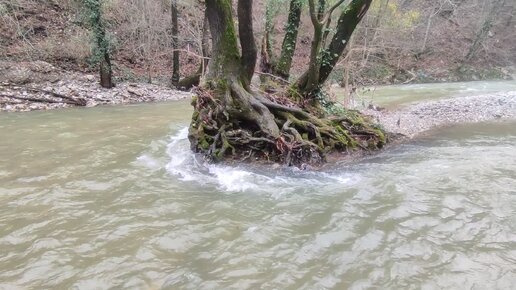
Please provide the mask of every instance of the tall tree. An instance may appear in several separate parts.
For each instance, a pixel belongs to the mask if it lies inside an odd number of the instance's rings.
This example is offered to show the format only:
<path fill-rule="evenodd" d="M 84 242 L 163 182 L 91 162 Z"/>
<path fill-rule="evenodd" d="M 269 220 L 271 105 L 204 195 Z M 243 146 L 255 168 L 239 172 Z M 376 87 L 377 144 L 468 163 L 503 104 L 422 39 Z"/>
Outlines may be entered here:
<path fill-rule="evenodd" d="M 371 4 L 372 0 L 352 0 L 342 11 L 336 25 L 334 34 L 328 47 L 324 47 L 328 35 L 323 32 L 330 30 L 332 13 L 344 3 L 344 0 L 339 0 L 324 12 L 321 12 L 321 5 L 324 5 L 325 1 L 320 1 L 318 9 L 316 7 L 315 0 L 309 0 L 310 14 L 310 18 L 314 28 L 314 33 L 312 41 L 309 65 L 308 69 L 298 80 L 296 84 L 298 95 L 306 99 L 311 101 L 313 105 L 317 106 L 318 99 L 313 97 L 318 95 L 322 86 L 326 81 L 330 75 L 338 61 L 344 52 L 355 29 L 367 12 Z"/>
<path fill-rule="evenodd" d="M 172 46 L 173 50 L 172 63 L 172 70 L 173 68 L 171 82 L 172 86 L 177 87 L 179 83 L 180 79 L 180 63 L 179 40 L 179 36 L 178 15 L 178 11 L 177 0 L 171 0 L 171 7 L 172 39 Z"/>
<path fill-rule="evenodd" d="M 272 24 L 274 16 L 271 7 L 274 0 L 270 0 L 267 6 L 267 11 L 265 19 L 266 27 L 262 44 L 262 71 L 282 78 L 288 80 L 292 63 L 296 48 L 299 28 L 303 5 L 303 0 L 290 0 L 288 19 L 285 28 L 285 35 L 282 43 L 280 57 L 277 59 L 272 51 L 271 36 L 273 28 L 273 24 Z"/>
<path fill-rule="evenodd" d="M 311 113 L 303 108 L 302 104 L 289 103 L 282 97 L 283 103 L 276 102 L 274 97 L 267 98 L 253 91 L 250 84 L 257 55 L 251 14 L 252 10 L 252 0 L 239 0 L 237 10 L 239 29 L 239 35 L 235 27 L 231 0 L 205 0 L 212 39 L 212 56 L 204 84 L 198 91 L 193 103 L 195 109 L 189 131 L 189 139 L 193 150 L 201 153 L 210 160 L 214 161 L 227 158 L 240 159 L 259 159 L 298 165 L 305 163 L 322 163 L 327 153 L 336 151 L 347 152 L 356 148 L 367 150 L 381 148 L 386 141 L 383 131 L 373 125 L 358 113 L 353 111 L 343 111 L 340 115 L 323 117 L 323 112 Z M 364 10 L 358 10 L 359 15 Z"/>
<path fill-rule="evenodd" d="M 115 86 L 112 79 L 112 68 L 110 54 L 110 45 L 106 33 L 105 25 L 102 16 L 102 0 L 84 0 L 84 5 L 87 10 L 89 25 L 93 33 L 95 43 L 94 54 L 94 58 L 97 63 L 99 63 L 100 79 L 100 85 L 105 88 L 112 88 Z"/>

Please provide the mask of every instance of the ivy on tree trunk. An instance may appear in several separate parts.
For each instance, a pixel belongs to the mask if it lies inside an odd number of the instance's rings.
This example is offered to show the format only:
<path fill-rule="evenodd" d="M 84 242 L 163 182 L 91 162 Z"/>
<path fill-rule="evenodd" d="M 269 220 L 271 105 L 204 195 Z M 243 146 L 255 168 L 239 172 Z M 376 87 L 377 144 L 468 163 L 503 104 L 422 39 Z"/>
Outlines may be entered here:
<path fill-rule="evenodd" d="M 115 86 L 112 79 L 112 68 L 110 54 L 110 48 L 109 41 L 107 37 L 104 22 L 102 18 L 102 4 L 101 0 L 84 0 L 84 4 L 88 14 L 88 21 L 94 37 L 95 43 L 94 53 L 93 58 L 95 62 L 99 64 L 100 81 L 100 85 L 105 88 L 112 88 Z"/>
<path fill-rule="evenodd" d="M 252 1 L 239 1 L 238 14 L 239 31 L 244 33 L 237 34 L 232 13 L 232 0 L 205 0 L 212 39 L 212 57 L 205 83 L 200 88 L 192 103 L 195 108 L 189 130 L 189 138 L 192 150 L 201 154 L 210 161 L 218 161 L 227 159 L 238 160 L 262 160 L 300 166 L 304 164 L 320 164 L 324 162 L 327 154 L 333 152 L 341 152 L 346 153 L 356 149 L 371 150 L 381 148 L 386 142 L 385 133 L 356 111 L 347 111 L 337 116 L 320 116 L 309 112 L 294 103 L 282 104 L 275 102 L 275 97 L 258 94 L 251 89 L 249 82 L 256 59 L 251 13 L 252 9 Z"/>
<path fill-rule="evenodd" d="M 172 33 L 172 46 L 173 50 L 172 63 L 172 70 L 173 68 L 171 82 L 172 86 L 177 87 L 179 83 L 180 79 L 180 59 L 179 44 L 179 40 L 178 33 L 179 35 L 178 18 L 178 13 L 177 0 L 171 0 L 171 11 Z"/>

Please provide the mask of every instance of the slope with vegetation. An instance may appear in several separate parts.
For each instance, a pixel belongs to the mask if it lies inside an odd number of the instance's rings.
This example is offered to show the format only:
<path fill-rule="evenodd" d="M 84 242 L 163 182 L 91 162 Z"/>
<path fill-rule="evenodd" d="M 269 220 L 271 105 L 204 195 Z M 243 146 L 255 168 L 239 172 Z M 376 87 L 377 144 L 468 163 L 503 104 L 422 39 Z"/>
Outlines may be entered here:
<path fill-rule="evenodd" d="M 509 78 L 514 72 L 516 40 L 515 1 L 499 0 L 486 1 L 472 0 L 444 0 L 434 1 L 412 0 L 377 0 L 372 3 L 371 11 L 364 18 L 350 42 L 346 57 L 340 59 L 330 79 L 350 89 L 361 85 L 415 82 L 426 82 Z M 87 16 L 80 0 L 0 0 L 0 58 L 11 60 L 44 60 L 64 68 L 85 71 L 91 70 L 93 56 Z M 173 42 L 170 0 L 110 0 L 104 1 L 104 13 L 107 23 L 107 33 L 113 49 L 114 75 L 119 79 L 169 83 L 171 76 Z M 191 76 L 198 71 L 203 54 L 202 46 L 204 19 L 202 4 L 196 1 L 176 0 L 179 14 L 179 43 L 181 66 L 180 77 Z M 259 44 L 269 30 L 271 47 L 277 52 L 281 49 L 291 2 L 287 0 L 270 0 L 256 2 L 253 12 L 256 30 L 256 40 Z M 297 46 L 292 61 L 291 75 L 300 76 L 310 56 L 310 42 L 312 31 L 310 19 L 306 13 L 301 13 L 298 33 L 295 37 Z M 308 10 L 306 1 L 300 0 L 300 10 Z M 271 20 L 267 27 L 266 20 L 268 16 Z"/>

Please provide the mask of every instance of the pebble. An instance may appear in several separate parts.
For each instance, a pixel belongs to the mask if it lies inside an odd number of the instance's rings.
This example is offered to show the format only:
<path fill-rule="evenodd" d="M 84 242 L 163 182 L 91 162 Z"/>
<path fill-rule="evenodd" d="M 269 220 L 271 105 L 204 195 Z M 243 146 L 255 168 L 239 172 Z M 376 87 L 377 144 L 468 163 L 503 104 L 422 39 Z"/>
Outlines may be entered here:
<path fill-rule="evenodd" d="M 118 83 L 114 89 L 104 89 L 100 87 L 96 76 L 73 72 L 61 71 L 49 64 L 40 61 L 31 63 L 17 63 L 13 65 L 9 63 L 0 62 L 0 72 L 5 74 L 0 76 L 0 83 L 13 83 L 9 78 L 25 80 L 30 76 L 33 83 L 25 84 L 17 89 L 7 86 L 0 86 L 0 94 L 5 95 L 11 95 L 25 97 L 50 99 L 60 101 L 60 99 L 44 93 L 24 90 L 23 87 L 31 87 L 61 94 L 69 97 L 85 99 L 87 107 L 146 102 L 156 102 L 176 100 L 191 98 L 194 94 L 187 92 L 177 91 L 167 87 L 144 83 Z M 516 91 L 485 95 L 452 98 L 435 101 L 416 103 L 393 110 L 378 110 L 375 106 L 361 111 L 376 120 L 389 132 L 402 134 L 411 137 L 434 128 L 457 123 L 467 123 L 499 120 L 516 119 Z M 60 103 L 47 103 L 26 101 L 0 96 L 0 111 L 10 112 L 54 109 L 75 106 L 70 104 Z"/>
<path fill-rule="evenodd" d="M 98 76 L 94 75 L 62 70 L 43 61 L 23 62 L 0 61 L 0 83 L 13 86 L 0 86 L 0 95 L 49 100 L 58 101 L 58 103 L 36 102 L 16 99 L 0 96 L 0 111 L 6 111 L 10 112 L 54 109 L 74 106 L 73 104 L 59 103 L 62 100 L 44 92 L 36 92 L 25 89 L 28 87 L 58 93 L 72 98 L 85 100 L 87 108 L 105 104 L 109 105 L 148 102 L 159 102 L 191 98 L 193 94 L 188 92 L 177 91 L 164 86 L 160 86 L 146 83 L 117 83 L 114 89 L 104 89 L 99 86 Z"/>
<path fill-rule="evenodd" d="M 147 84 L 119 83 L 114 89 L 103 89 L 95 82 L 85 82 L 83 78 L 69 78 L 71 79 L 61 80 L 57 85 L 53 85 L 49 82 L 29 84 L 17 87 L 12 87 L 0 86 L 0 91 L 2 95 L 11 95 L 24 98 L 49 99 L 57 101 L 61 101 L 61 99 L 42 92 L 35 92 L 26 90 L 25 87 L 29 87 L 53 92 L 77 99 L 85 99 L 87 107 L 92 107 L 100 105 L 110 105 L 149 102 L 157 102 L 177 100 L 191 98 L 194 94 L 187 92 L 178 91 L 169 88 L 151 84 Z M 54 109 L 66 107 L 72 107 L 75 105 L 62 103 L 51 103 L 27 101 L 0 96 L 0 111 L 6 111 L 10 112 Z"/>
<path fill-rule="evenodd" d="M 389 110 L 379 111 L 368 109 L 362 111 L 363 113 L 372 117 L 376 120 L 388 131 L 394 133 L 402 134 L 408 137 L 413 137 L 419 134 L 432 129 L 453 124 L 466 123 L 484 122 L 496 120 L 516 120 L 516 91 L 509 91 L 500 93 L 483 95 L 451 98 L 435 101 L 422 102 L 413 104 L 393 110 Z"/>

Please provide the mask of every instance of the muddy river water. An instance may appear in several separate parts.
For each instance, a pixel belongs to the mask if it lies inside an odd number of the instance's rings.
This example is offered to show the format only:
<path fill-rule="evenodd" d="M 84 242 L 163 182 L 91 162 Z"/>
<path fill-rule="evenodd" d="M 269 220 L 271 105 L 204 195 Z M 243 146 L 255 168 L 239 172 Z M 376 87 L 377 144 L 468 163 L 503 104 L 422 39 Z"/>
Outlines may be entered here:
<path fill-rule="evenodd" d="M 393 289 L 514 289 L 516 280 L 516 121 L 458 126 L 439 130 L 355 163 L 334 164 L 314 173 L 287 168 L 274 169 L 204 165 L 190 153 L 185 131 L 192 111 L 187 101 L 169 103 L 9 114 L 0 114 L 0 289 Z M 385 103 L 400 101 L 395 92 L 406 92 L 410 100 L 458 95 L 462 84 L 441 86 L 435 85 L 429 94 L 419 87 L 388 88 L 393 99 L 385 98 Z M 514 83 L 474 83 L 481 93 L 511 89 Z"/>

